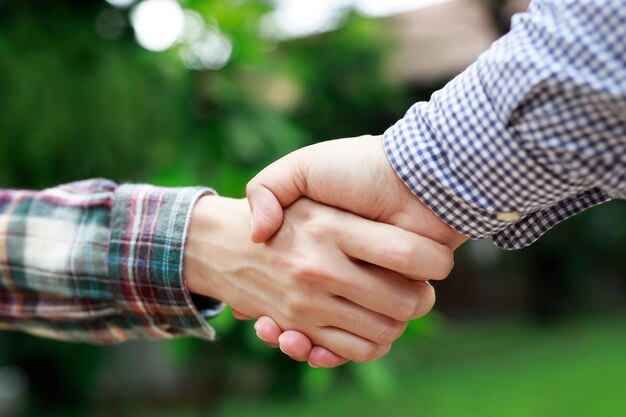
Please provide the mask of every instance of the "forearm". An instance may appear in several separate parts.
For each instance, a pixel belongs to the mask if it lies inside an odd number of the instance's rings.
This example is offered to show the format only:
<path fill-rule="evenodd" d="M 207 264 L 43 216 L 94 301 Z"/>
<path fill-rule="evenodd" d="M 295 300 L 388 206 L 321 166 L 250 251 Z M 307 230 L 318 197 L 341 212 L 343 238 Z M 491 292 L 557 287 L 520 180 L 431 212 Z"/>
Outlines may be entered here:
<path fill-rule="evenodd" d="M 610 197 L 626 197 L 626 90 L 626 60 L 621 41 L 626 34 L 626 2 L 539 0 L 533 3 L 528 13 L 516 17 L 510 34 L 497 42 L 474 64 L 426 103 L 417 103 L 400 122 L 386 133 L 385 142 L 388 155 L 397 172 L 406 183 L 435 213 L 460 232 L 474 238 L 490 236 L 500 246 L 512 249 L 530 244 L 554 224 L 590 206 L 606 201 Z"/>
<path fill-rule="evenodd" d="M 134 338 L 165 338 L 177 335 L 192 335 L 212 339 L 213 331 L 193 305 L 182 278 L 183 254 L 190 212 L 198 197 L 211 191 L 191 188 L 170 189 L 141 185 L 117 185 L 104 179 L 75 183 L 39 192 L 21 191 L 0 191 L 0 280 L 2 299 L 0 314 L 1 326 L 59 339 L 100 343 L 114 343 Z"/>

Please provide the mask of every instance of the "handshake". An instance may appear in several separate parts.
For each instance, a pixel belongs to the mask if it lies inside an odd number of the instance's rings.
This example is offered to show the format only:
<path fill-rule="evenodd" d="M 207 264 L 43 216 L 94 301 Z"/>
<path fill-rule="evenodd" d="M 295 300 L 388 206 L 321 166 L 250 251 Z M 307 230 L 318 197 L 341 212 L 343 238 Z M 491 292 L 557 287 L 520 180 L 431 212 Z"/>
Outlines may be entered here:
<path fill-rule="evenodd" d="M 435 295 L 428 279 L 445 279 L 453 265 L 453 251 L 468 239 L 443 222 L 413 194 L 397 174 L 386 156 L 381 137 L 366 136 L 325 142 L 297 150 L 264 169 L 247 186 L 248 201 L 209 195 L 200 199 L 193 210 L 184 261 L 185 281 L 190 292 L 211 296 L 230 305 L 238 319 L 258 319 L 255 326 L 258 337 L 271 347 L 278 347 L 295 360 L 306 361 L 313 367 L 335 367 L 349 360 L 359 362 L 375 360 L 387 354 L 393 342 L 403 333 L 408 321 L 426 315 L 434 305 Z"/>

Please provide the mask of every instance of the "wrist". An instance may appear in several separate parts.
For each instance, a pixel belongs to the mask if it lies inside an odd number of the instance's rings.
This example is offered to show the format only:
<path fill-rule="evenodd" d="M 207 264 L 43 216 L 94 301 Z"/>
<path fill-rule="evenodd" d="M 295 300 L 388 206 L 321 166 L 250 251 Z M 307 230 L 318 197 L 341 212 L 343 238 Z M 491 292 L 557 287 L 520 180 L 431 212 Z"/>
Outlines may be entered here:
<path fill-rule="evenodd" d="M 395 166 L 390 159 L 384 143 L 384 135 L 370 137 L 379 162 L 379 171 L 384 183 L 400 198 L 402 210 L 390 217 L 391 223 L 398 226 L 426 237 L 455 250 L 470 238 L 456 230 L 437 215 L 401 177 Z"/>
<path fill-rule="evenodd" d="M 197 202 L 192 211 L 184 257 L 183 275 L 186 287 L 190 292 L 211 297 L 229 304 L 233 303 L 233 289 L 225 270 L 232 267 L 241 257 L 239 251 L 243 251 L 243 246 L 249 243 L 241 231 L 247 229 L 250 218 L 248 207 L 245 200 L 240 200 L 211 195 L 200 198 Z"/>

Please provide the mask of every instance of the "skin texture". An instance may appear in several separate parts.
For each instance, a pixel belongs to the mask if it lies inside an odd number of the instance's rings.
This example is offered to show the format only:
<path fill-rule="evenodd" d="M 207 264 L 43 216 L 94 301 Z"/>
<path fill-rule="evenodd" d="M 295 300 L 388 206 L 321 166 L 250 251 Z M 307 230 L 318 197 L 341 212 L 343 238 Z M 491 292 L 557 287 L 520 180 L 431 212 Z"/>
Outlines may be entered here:
<path fill-rule="evenodd" d="M 300 149 L 271 164 L 250 181 L 247 187 L 247 195 L 253 217 L 252 241 L 265 243 L 283 225 L 283 210 L 302 197 L 357 214 L 365 218 L 392 225 L 428 238 L 445 245 L 451 252 L 466 241 L 467 237 L 457 232 L 442 221 L 409 190 L 393 169 L 384 151 L 382 136 L 365 136 L 324 142 Z M 260 317 L 255 326 L 258 336 L 270 346 L 278 346 L 287 354 L 296 360 L 308 360 L 312 366 L 333 367 L 344 363 L 348 358 L 326 346 L 319 346 L 303 332 L 291 327 L 284 327 L 268 316 Z M 426 269 L 416 268 L 404 274 L 423 281 L 433 278 Z M 428 259 L 425 254 L 406 250 L 403 255 L 406 261 L 415 258 Z M 241 313 L 240 318 L 251 318 Z"/>
<path fill-rule="evenodd" d="M 434 291 L 428 283 L 404 274 L 417 270 L 438 278 L 445 278 L 452 265 L 451 251 L 444 245 L 394 226 L 367 220 L 348 212 L 315 203 L 307 199 L 301 199 L 286 209 L 281 229 L 262 246 L 250 241 L 250 210 L 246 201 L 208 195 L 200 199 L 193 209 L 184 261 L 185 281 L 190 291 L 219 299 L 230 305 L 240 318 L 268 316 L 273 318 L 272 323 L 281 328 L 291 329 L 307 336 L 307 342 L 326 347 L 344 358 L 359 362 L 374 360 L 386 354 L 392 344 L 403 332 L 408 321 L 425 314 L 434 306 Z M 289 348 L 291 341 L 287 340 L 284 345 Z M 419 253 L 422 257 L 406 256 Z"/>

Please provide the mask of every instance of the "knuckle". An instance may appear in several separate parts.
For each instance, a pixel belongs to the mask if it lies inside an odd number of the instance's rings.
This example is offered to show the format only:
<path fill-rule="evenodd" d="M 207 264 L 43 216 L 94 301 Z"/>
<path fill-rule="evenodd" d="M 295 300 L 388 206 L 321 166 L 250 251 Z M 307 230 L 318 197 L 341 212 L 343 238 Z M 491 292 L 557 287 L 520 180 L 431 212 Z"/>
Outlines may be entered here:
<path fill-rule="evenodd" d="M 250 193 L 254 188 L 256 184 L 255 185 L 254 179 L 249 181 L 248 181 L 245 187 L 246 193 L 246 194 L 250 194 Z"/>
<path fill-rule="evenodd" d="M 404 331 L 406 327 L 406 322 L 402 322 L 395 320 L 390 320 L 388 324 L 381 329 L 375 341 L 381 344 L 390 344 L 400 337 Z"/>
<path fill-rule="evenodd" d="M 306 297 L 300 293 L 294 291 L 285 299 L 284 306 L 284 316 L 289 320 L 296 320 L 301 318 L 309 313 L 310 299 Z"/>
<path fill-rule="evenodd" d="M 420 304 L 420 297 L 416 294 L 411 293 L 406 296 L 398 302 L 397 306 L 397 310 L 394 318 L 399 321 L 404 322 L 411 320 L 416 317 Z"/>
<path fill-rule="evenodd" d="M 387 344 L 385 345 L 380 345 L 377 350 L 375 356 L 372 360 L 376 360 L 381 358 L 387 355 L 391 350 L 392 345 L 391 344 Z"/>
<path fill-rule="evenodd" d="M 377 343 L 390 343 L 394 341 L 395 339 L 393 338 L 392 331 L 389 326 L 384 326 L 383 328 L 378 331 L 377 335 L 374 340 Z"/>
<path fill-rule="evenodd" d="M 394 321 L 393 326 L 393 331 L 392 336 L 393 334 L 393 339 L 390 343 L 391 343 L 396 340 L 403 335 L 404 332 L 409 322 Z"/>
<path fill-rule="evenodd" d="M 368 362 L 377 359 L 378 345 L 372 342 L 364 341 L 359 348 L 355 350 L 352 360 L 358 363 Z"/>
<path fill-rule="evenodd" d="M 248 182 L 246 185 L 245 190 L 246 188 L 246 194 L 249 195 L 253 193 L 259 185 L 259 183 L 257 179 L 257 177 L 255 177 L 249 181 Z"/>
<path fill-rule="evenodd" d="M 380 344 L 368 343 L 356 356 L 356 358 L 352 360 L 359 363 L 370 362 L 379 359 L 386 355 L 391 349 L 391 344 Z"/>
<path fill-rule="evenodd" d="M 399 268 L 399 272 L 403 271 L 406 272 L 410 270 L 411 268 L 413 258 L 415 255 L 415 251 L 413 246 L 407 243 L 401 242 L 394 242 L 388 246 L 388 251 L 387 256 L 391 261 L 395 265 Z"/>
<path fill-rule="evenodd" d="M 359 279 L 355 279 L 351 274 L 337 273 L 329 278 L 333 283 L 335 288 L 336 288 L 350 294 L 356 294 L 363 293 L 364 290 L 363 281 Z M 386 296 L 381 294 L 381 298 Z"/>
<path fill-rule="evenodd" d="M 305 255 L 304 259 L 297 260 L 292 266 L 292 283 L 295 288 L 309 290 L 307 291 L 327 292 L 332 288 L 337 286 L 346 287 L 351 284 L 352 280 L 348 279 L 329 263 L 317 258 L 313 256 Z"/>
<path fill-rule="evenodd" d="M 307 234 L 316 241 L 322 241 L 328 239 L 334 232 L 335 223 L 329 219 L 324 215 L 322 213 L 318 213 L 315 217 L 309 219 L 303 229 L 306 234 Z"/>
<path fill-rule="evenodd" d="M 422 292 L 420 296 L 420 305 L 418 309 L 414 318 L 418 318 L 423 316 L 429 313 L 433 308 L 435 304 L 436 300 L 436 295 L 434 287 L 429 284 L 423 284 L 425 289 Z"/>
<path fill-rule="evenodd" d="M 293 267 L 294 277 L 301 281 L 317 281 L 322 278 L 327 278 L 328 274 L 325 269 L 322 262 L 319 262 L 313 259 L 302 259 L 294 263 Z"/>
<path fill-rule="evenodd" d="M 438 255 L 436 258 L 436 267 L 433 275 L 433 279 L 445 279 L 449 275 L 453 268 L 454 264 L 454 254 L 452 250 L 447 246 L 441 245 L 438 251 Z"/>

